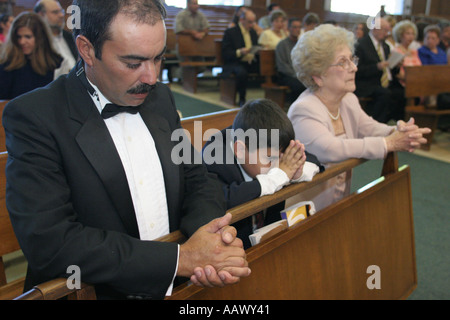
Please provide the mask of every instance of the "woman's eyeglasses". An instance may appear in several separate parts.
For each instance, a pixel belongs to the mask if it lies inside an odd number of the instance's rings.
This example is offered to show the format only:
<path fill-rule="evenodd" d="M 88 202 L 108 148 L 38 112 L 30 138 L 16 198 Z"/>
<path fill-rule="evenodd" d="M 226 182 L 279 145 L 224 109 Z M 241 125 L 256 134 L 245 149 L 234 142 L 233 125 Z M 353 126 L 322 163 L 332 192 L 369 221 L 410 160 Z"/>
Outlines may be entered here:
<path fill-rule="evenodd" d="M 341 59 L 339 63 L 331 65 L 330 66 L 330 67 L 337 66 L 341 67 L 346 70 L 350 70 L 352 66 L 351 65 L 352 62 L 356 67 L 358 65 L 359 59 L 357 56 L 353 56 L 351 59 L 345 58 Z"/>

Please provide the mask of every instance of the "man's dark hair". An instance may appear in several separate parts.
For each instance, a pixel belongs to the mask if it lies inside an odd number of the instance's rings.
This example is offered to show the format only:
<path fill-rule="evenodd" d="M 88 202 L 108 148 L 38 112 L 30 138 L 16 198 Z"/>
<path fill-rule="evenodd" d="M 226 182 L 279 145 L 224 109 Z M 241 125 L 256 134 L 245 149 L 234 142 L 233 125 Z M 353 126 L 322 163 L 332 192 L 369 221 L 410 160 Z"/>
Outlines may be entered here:
<path fill-rule="evenodd" d="M 97 59 L 101 60 L 102 52 L 102 48 L 105 41 L 111 39 L 110 30 L 110 25 L 119 12 L 133 17 L 137 23 L 145 23 L 153 25 L 160 21 L 165 19 L 166 15 L 166 11 L 164 5 L 158 0 L 74 0 L 73 5 L 79 6 L 80 12 L 80 17 L 81 21 L 80 29 L 74 28 L 73 33 L 74 40 L 79 35 L 85 36 L 92 44 L 95 50 L 95 55 Z"/>
<path fill-rule="evenodd" d="M 40 1 L 38 1 L 35 5 L 33 9 L 34 12 L 36 13 L 45 12 L 46 10 L 44 3 Z"/>
<path fill-rule="evenodd" d="M 293 22 L 297 21 L 301 22 L 303 21 L 299 18 L 297 17 L 293 17 L 289 19 L 288 22 L 288 27 L 289 27 L 291 26 Z"/>
<path fill-rule="evenodd" d="M 245 133 L 248 129 L 256 129 L 257 143 L 258 148 L 265 146 L 271 149 L 277 142 L 281 152 L 284 152 L 291 140 L 295 140 L 295 133 L 291 122 L 284 111 L 274 102 L 268 99 L 255 99 L 247 102 L 241 109 L 236 116 L 233 123 L 232 128 L 234 130 L 242 129 Z M 271 130 L 279 129 L 279 141 L 271 141 Z M 262 129 L 267 129 L 267 142 L 260 140 L 259 134 Z M 249 143 L 248 139 L 246 139 L 245 144 L 248 150 L 251 152 Z"/>
<path fill-rule="evenodd" d="M 278 7 L 279 5 L 275 3 L 271 3 L 267 8 L 267 11 L 270 13 L 273 9 L 274 7 Z"/>

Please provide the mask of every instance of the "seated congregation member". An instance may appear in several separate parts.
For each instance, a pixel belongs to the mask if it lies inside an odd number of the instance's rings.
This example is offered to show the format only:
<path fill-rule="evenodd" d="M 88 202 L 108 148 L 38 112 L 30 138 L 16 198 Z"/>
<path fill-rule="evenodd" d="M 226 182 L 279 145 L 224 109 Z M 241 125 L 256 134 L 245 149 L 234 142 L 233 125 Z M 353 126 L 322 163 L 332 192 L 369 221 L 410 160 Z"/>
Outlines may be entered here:
<path fill-rule="evenodd" d="M 224 61 L 222 77 L 226 78 L 234 76 L 236 80 L 236 88 L 239 95 L 239 106 L 243 106 L 246 100 L 246 93 L 249 73 L 259 73 L 259 60 L 258 56 L 251 52 L 252 47 L 258 45 L 258 36 L 253 27 L 256 22 L 256 16 L 252 10 L 247 9 L 242 12 L 237 26 L 227 29 L 224 34 L 222 42 L 222 56 Z"/>
<path fill-rule="evenodd" d="M 289 87 L 290 91 L 288 96 L 288 100 L 291 104 L 305 89 L 304 85 L 299 81 L 292 66 L 291 52 L 298 40 L 301 28 L 301 20 L 298 18 L 290 18 L 288 24 L 289 36 L 285 39 L 279 42 L 275 50 L 275 59 L 277 74 L 277 83 L 280 85 L 285 85 Z"/>
<path fill-rule="evenodd" d="M 183 34 L 192 36 L 193 39 L 197 40 L 201 40 L 208 34 L 210 25 L 206 17 L 199 9 L 199 5 L 197 0 L 186 0 L 186 9 L 181 10 L 176 16 L 175 27 L 175 34 Z"/>
<path fill-rule="evenodd" d="M 310 181 L 316 172 L 325 170 L 315 156 L 304 151 L 304 146 L 298 141 L 294 141 L 295 134 L 291 123 L 282 109 L 272 101 L 267 99 L 256 99 L 246 103 L 236 116 L 232 126 L 211 137 L 203 149 L 203 159 L 209 171 L 216 174 L 223 185 L 227 208 L 231 208 L 265 195 L 272 194 L 291 182 Z M 238 232 L 238 236 L 244 243 L 245 248 L 251 246 L 248 237 L 257 227 L 280 220 L 280 211 L 284 209 L 284 202 L 267 209 L 265 216 L 258 214 L 243 220 L 234 225 Z"/>
<path fill-rule="evenodd" d="M 228 24 L 228 28 L 232 28 L 238 25 L 240 18 L 241 15 L 244 11 L 249 9 L 249 7 L 247 6 L 237 6 L 231 22 Z M 256 23 L 254 23 L 252 28 L 254 29 L 258 36 L 262 33 L 263 29 Z"/>
<path fill-rule="evenodd" d="M 404 89 L 405 83 L 405 71 L 404 67 L 418 66 L 422 65 L 418 54 L 418 50 L 410 46 L 417 37 L 418 31 L 415 24 L 408 20 L 404 20 L 397 23 L 396 24 L 393 29 L 393 36 L 396 44 L 393 50 L 405 56 L 399 66 L 400 68 L 390 85 L 390 89 L 392 93 L 395 108 L 392 109 L 391 115 L 391 119 L 398 120 L 403 120 L 405 117 L 405 113 L 406 101 Z"/>
<path fill-rule="evenodd" d="M 300 36 L 309 31 L 312 30 L 320 24 L 320 20 L 319 15 L 313 12 L 309 12 L 303 17 L 302 24 L 302 28 L 300 34 Z"/>
<path fill-rule="evenodd" d="M 277 10 L 281 10 L 281 8 L 278 4 L 274 3 L 271 3 L 267 8 L 267 10 L 268 14 L 262 17 L 258 20 L 258 26 L 264 30 L 269 29 L 271 26 L 270 16 L 273 11 Z"/>
<path fill-rule="evenodd" d="M 424 42 L 422 47 L 418 51 L 419 57 L 423 65 L 444 65 L 448 63 L 447 54 L 438 46 L 440 41 L 440 27 L 437 25 L 428 25 L 424 30 Z"/>
<path fill-rule="evenodd" d="M 307 88 L 291 106 L 288 112 L 288 116 L 294 127 L 296 138 L 304 143 L 307 150 L 315 154 L 321 163 L 328 164 L 343 161 L 351 158 L 382 159 L 391 151 L 412 151 L 427 141 L 422 135 L 431 132 L 428 128 L 418 128 L 412 119 L 407 123 L 398 120 L 397 126 L 390 126 L 378 122 L 369 116 L 362 110 L 358 100 L 354 93 L 355 87 L 355 74 L 357 70 L 357 60 L 354 54 L 354 36 L 350 31 L 330 25 L 322 25 L 302 36 L 292 52 L 293 65 L 300 79 Z M 350 192 L 350 171 L 338 176 L 311 190 L 309 196 L 319 210 L 340 199 Z"/>
<path fill-rule="evenodd" d="M 403 61 L 400 67 L 400 71 L 396 77 L 398 79 L 402 86 L 404 86 L 404 82 L 405 74 L 404 67 L 411 66 L 418 66 L 422 65 L 419 57 L 417 49 L 410 48 L 411 43 L 417 38 L 417 28 L 415 24 L 408 20 L 404 20 L 397 23 L 393 29 L 393 34 L 396 44 L 394 50 L 404 55 Z"/>
<path fill-rule="evenodd" d="M 74 29 L 77 47 L 82 59 L 67 76 L 61 76 L 46 87 L 23 95 L 8 103 L 2 116 L 8 154 L 6 204 L 14 230 L 28 263 L 25 290 L 53 278 L 70 276 L 67 270 L 70 265 L 79 266 L 82 281 L 94 285 L 98 299 L 120 299 L 133 298 L 162 299 L 171 293 L 175 277 L 190 278 L 194 284 L 204 286 L 222 286 L 234 283 L 250 273 L 241 241 L 236 238 L 236 230 L 229 226 L 231 215 L 225 213 L 225 202 L 220 183 L 210 175 L 204 166 L 189 162 L 177 164 L 171 153 L 177 142 L 171 140 L 173 131 L 182 131 L 173 96 L 169 88 L 157 81 L 166 44 L 165 9 L 159 0 L 108 0 L 108 6 L 101 0 L 73 0 L 80 10 L 80 28 Z M 189 239 L 181 244 L 156 240 L 179 229 Z"/>
<path fill-rule="evenodd" d="M 22 94 L 46 85 L 54 80 L 54 72 L 61 64 L 62 58 L 54 49 L 52 45 L 51 35 L 45 23 L 37 14 L 25 12 L 16 17 L 11 27 L 10 36 L 4 45 L 0 58 L 0 99 L 12 99 Z"/>
<path fill-rule="evenodd" d="M 43 18 L 48 24 L 51 30 L 54 47 L 63 58 L 61 65 L 55 72 L 55 79 L 61 75 L 67 74 L 75 65 L 78 58 L 78 54 L 72 33 L 64 29 L 65 25 L 65 11 L 57 0 L 39 0 L 35 5 L 33 10 Z"/>
<path fill-rule="evenodd" d="M 263 31 L 259 37 L 258 42 L 265 49 L 274 50 L 279 42 L 287 37 L 288 35 L 285 29 L 285 26 L 287 18 L 286 14 L 280 10 L 276 10 L 271 13 L 270 16 L 271 27 Z"/>
<path fill-rule="evenodd" d="M 386 123 L 392 118 L 392 114 L 396 112 L 400 107 L 393 103 L 397 101 L 396 92 L 390 90 L 390 84 L 395 76 L 399 72 L 399 68 L 390 69 L 387 59 L 389 58 L 391 52 L 390 47 L 386 42 L 386 40 L 391 31 L 391 27 L 388 21 L 384 18 L 380 18 L 380 28 L 374 28 L 370 30 L 369 34 L 358 40 L 355 51 L 355 54 L 359 59 L 358 69 L 356 73 L 356 89 L 355 94 L 360 98 L 370 98 L 372 102 L 366 107 L 366 112 L 377 121 Z M 399 99 L 403 97 L 402 93 Z"/>
<path fill-rule="evenodd" d="M 358 23 L 354 25 L 353 31 L 355 35 L 356 39 L 358 39 L 358 40 L 362 38 L 368 34 L 369 30 L 367 26 L 367 23 L 363 22 L 362 23 Z"/>

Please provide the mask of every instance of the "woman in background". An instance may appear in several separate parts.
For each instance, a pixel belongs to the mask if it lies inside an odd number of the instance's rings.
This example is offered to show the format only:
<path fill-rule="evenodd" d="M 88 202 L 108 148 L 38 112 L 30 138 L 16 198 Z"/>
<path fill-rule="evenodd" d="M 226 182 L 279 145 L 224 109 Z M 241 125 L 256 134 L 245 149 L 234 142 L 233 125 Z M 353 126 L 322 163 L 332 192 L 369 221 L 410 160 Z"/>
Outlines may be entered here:
<path fill-rule="evenodd" d="M 274 50 L 279 42 L 287 37 L 288 35 L 285 28 L 287 20 L 287 16 L 283 11 L 279 10 L 275 10 L 270 14 L 271 28 L 263 31 L 259 37 L 258 42 L 261 46 L 262 45 L 265 49 Z"/>
<path fill-rule="evenodd" d="M 405 74 L 404 67 L 411 66 L 418 66 L 422 65 L 421 61 L 418 54 L 418 50 L 410 47 L 411 43 L 417 38 L 418 31 L 415 24 L 408 20 L 403 20 L 396 24 L 393 30 L 393 36 L 396 42 L 394 50 L 404 55 L 403 63 L 397 76 L 397 79 L 403 88 L 405 84 Z"/>
<path fill-rule="evenodd" d="M 50 32 L 44 21 L 36 13 L 24 12 L 14 19 L 10 32 L 10 36 L 3 46 L 0 56 L 0 99 L 12 99 L 22 94 L 39 87 L 45 86 L 53 80 L 54 74 L 54 70 L 60 66 L 62 58 L 53 48 Z"/>
<path fill-rule="evenodd" d="M 444 65 L 448 63 L 447 54 L 438 46 L 440 41 L 440 27 L 436 25 L 430 25 L 425 28 L 424 33 L 424 43 L 422 47 L 418 51 L 419 57 L 423 65 Z"/>
<path fill-rule="evenodd" d="M 398 121 L 397 126 L 391 126 L 378 122 L 369 116 L 363 111 L 355 94 L 355 77 L 358 59 L 354 55 L 354 48 L 355 38 L 353 33 L 342 28 L 329 25 L 322 25 L 304 34 L 299 40 L 291 53 L 293 66 L 298 78 L 307 88 L 291 106 L 287 114 L 292 123 L 298 140 L 302 141 L 308 151 L 316 155 L 319 161 L 325 164 L 340 162 L 351 158 L 382 159 L 391 151 L 413 151 L 426 141 L 422 135 L 431 132 L 428 128 L 422 129 L 417 127 L 412 119 L 406 123 L 402 120 Z M 349 194 L 350 188 L 351 170 L 333 178 L 301 195 L 303 199 L 294 200 L 313 200 L 318 210 L 325 207 Z"/>

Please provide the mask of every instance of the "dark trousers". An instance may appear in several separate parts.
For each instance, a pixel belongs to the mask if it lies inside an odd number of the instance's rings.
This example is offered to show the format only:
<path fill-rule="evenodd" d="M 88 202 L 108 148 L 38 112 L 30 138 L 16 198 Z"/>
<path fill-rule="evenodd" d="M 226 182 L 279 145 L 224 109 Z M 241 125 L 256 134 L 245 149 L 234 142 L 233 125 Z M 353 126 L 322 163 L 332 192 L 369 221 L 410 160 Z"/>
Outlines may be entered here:
<path fill-rule="evenodd" d="M 287 97 L 288 102 L 291 103 L 295 101 L 299 96 L 306 88 L 298 79 L 281 73 L 277 76 L 277 83 L 280 85 L 288 86 L 290 88 L 290 92 Z"/>
<path fill-rule="evenodd" d="M 245 62 L 240 62 L 240 63 L 224 65 L 223 70 L 223 77 L 227 78 L 234 74 L 236 81 L 236 88 L 239 95 L 239 101 L 245 100 L 246 96 L 246 91 L 248 83 L 248 78 L 250 73 L 259 73 L 259 62 L 253 62 L 249 64 Z"/>

